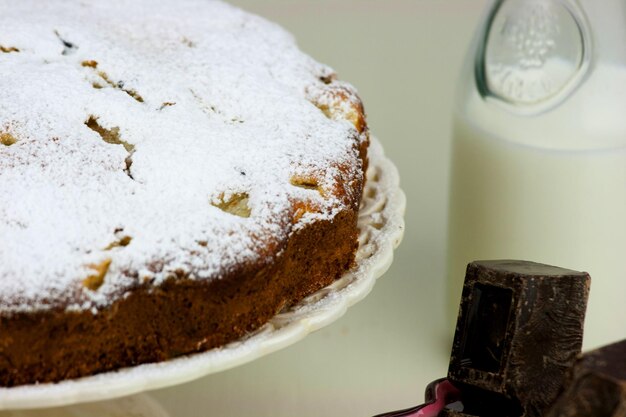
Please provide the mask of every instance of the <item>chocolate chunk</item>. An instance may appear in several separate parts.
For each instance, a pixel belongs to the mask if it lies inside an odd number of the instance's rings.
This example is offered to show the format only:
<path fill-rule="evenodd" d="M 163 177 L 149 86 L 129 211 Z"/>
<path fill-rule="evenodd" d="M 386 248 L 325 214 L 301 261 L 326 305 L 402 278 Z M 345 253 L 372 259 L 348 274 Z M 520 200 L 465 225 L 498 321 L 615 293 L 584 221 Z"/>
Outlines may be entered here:
<path fill-rule="evenodd" d="M 526 261 L 500 260 L 474 262 L 468 265 L 447 378 L 460 390 L 464 408 L 462 412 L 446 410 L 441 415 L 458 416 L 491 416 L 538 417 L 556 398 L 562 387 L 568 368 L 574 364 L 582 344 L 583 326 L 590 281 L 589 274 Z"/>
<path fill-rule="evenodd" d="M 626 340 L 621 341 L 595 350 L 583 355 L 572 369 L 564 392 L 546 415 L 546 417 L 626 417 Z"/>

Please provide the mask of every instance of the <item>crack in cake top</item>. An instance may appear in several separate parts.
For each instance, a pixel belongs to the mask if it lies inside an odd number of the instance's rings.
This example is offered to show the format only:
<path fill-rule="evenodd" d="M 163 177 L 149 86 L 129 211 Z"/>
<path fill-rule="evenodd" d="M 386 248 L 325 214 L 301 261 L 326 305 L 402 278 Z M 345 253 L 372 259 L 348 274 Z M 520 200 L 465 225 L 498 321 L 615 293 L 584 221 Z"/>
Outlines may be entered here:
<path fill-rule="evenodd" d="M 356 191 L 341 184 L 362 174 L 358 147 L 367 136 L 361 104 L 352 87 L 334 79 L 332 71 L 299 51 L 292 37 L 281 28 L 265 20 L 218 1 L 77 0 L 0 2 L 0 244 L 0 312 L 31 311 L 57 307 L 82 310 L 104 307 L 133 287 L 148 281 L 157 285 L 170 276 L 183 274 L 191 279 L 216 279 L 239 265 L 258 261 L 277 251 L 289 234 L 311 221 L 331 218 L 348 204 L 344 194 Z"/>

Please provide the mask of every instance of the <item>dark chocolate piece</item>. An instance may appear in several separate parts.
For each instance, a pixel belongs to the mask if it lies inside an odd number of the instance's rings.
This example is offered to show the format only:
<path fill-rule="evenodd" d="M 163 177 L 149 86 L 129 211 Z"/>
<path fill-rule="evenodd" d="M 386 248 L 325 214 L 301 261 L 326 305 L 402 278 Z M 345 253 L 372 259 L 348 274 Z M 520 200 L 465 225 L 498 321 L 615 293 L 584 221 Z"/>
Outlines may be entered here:
<path fill-rule="evenodd" d="M 572 369 L 565 391 L 545 417 L 626 417 L 626 339 L 622 341 L 600 348 L 583 355 Z"/>
<path fill-rule="evenodd" d="M 473 415 L 487 416 L 538 417 L 556 398 L 562 387 L 567 370 L 574 363 L 582 345 L 583 326 L 590 281 L 589 274 L 527 261 L 501 260 L 497 261 L 477 261 L 468 265 L 447 378 L 462 392 L 463 412 L 445 411 L 442 415 L 466 416 Z"/>

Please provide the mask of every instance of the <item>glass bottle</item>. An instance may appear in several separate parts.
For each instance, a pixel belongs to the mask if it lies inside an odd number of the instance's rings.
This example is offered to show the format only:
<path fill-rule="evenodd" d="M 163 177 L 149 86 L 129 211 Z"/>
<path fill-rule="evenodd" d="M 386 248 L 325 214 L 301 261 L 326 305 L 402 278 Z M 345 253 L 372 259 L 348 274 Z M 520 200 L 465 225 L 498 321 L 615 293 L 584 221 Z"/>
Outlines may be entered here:
<path fill-rule="evenodd" d="M 481 259 L 524 259 L 589 272 L 592 278 L 585 328 L 584 348 L 593 347 L 626 337 L 626 0 L 496 0 L 491 3 L 472 45 L 461 76 L 454 115 L 448 233 L 448 299 L 450 322 L 455 320 L 466 264 Z"/>

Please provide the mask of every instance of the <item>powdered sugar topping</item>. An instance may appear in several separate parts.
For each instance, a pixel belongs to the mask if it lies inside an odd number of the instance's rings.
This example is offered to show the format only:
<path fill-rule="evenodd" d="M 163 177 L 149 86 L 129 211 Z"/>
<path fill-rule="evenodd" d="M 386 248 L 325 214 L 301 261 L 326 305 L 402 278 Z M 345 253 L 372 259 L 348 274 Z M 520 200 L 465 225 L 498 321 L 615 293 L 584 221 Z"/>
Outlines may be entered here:
<path fill-rule="evenodd" d="M 0 0 L 0 229 L 0 311 L 11 312 L 63 306 L 72 309 L 97 309 L 146 281 L 156 284 L 179 272 L 193 279 L 214 279 L 239 264 L 258 260 L 270 244 L 283 241 L 292 231 L 314 219 L 331 218 L 342 208 L 342 202 L 329 191 L 347 167 L 360 172 L 357 145 L 365 136 L 350 117 L 327 117 L 313 102 L 313 97 L 327 97 L 334 87 L 351 93 L 351 87 L 327 79 L 331 71 L 300 52 L 289 34 L 269 22 L 218 1 L 62 0 L 49 2 Z M 294 222 L 293 201 L 308 201 L 319 209 L 299 215 Z M 316 186 L 298 186 L 292 178 L 315 178 Z M 351 112 L 340 99 L 340 112 Z"/>

